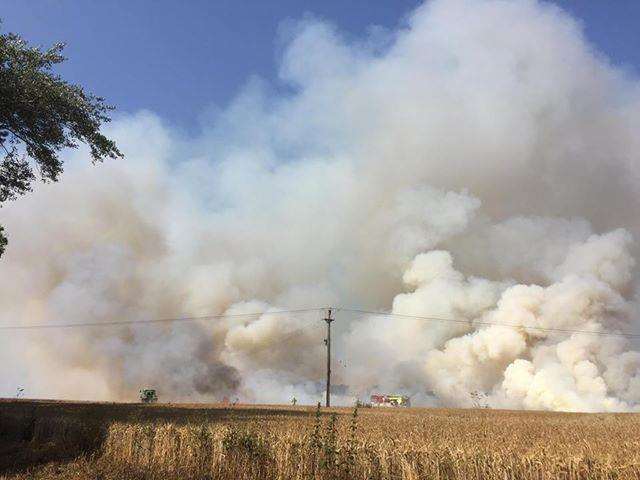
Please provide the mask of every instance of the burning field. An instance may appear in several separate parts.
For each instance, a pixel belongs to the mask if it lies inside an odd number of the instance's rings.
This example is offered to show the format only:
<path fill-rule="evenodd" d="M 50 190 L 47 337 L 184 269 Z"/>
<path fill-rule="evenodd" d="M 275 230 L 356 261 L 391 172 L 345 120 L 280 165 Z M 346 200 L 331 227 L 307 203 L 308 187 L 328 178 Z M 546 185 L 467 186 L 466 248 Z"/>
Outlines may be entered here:
<path fill-rule="evenodd" d="M 552 2 L 533 0 L 432 0 L 419 5 L 393 31 L 374 27 L 357 39 L 322 18 L 307 17 L 281 25 L 276 84 L 252 76 L 229 103 L 203 112 L 196 131 L 186 133 L 151 111 L 120 113 L 106 130 L 127 158 L 90 166 L 88 149 L 64 151 L 65 183 L 37 185 L 31 195 L 3 206 L 1 222 L 11 239 L 0 266 L 0 396 L 20 399 L 0 401 L 0 480 L 235 479 L 391 480 L 442 479 L 640 479 L 640 146 L 640 82 L 636 74 L 594 49 L 581 22 Z M 338 408 L 254 406 L 258 404 L 314 404 L 326 394 Z M 139 389 L 151 404 L 67 402 L 63 399 L 120 402 L 134 400 Z M 348 407 L 364 397 L 379 407 Z M 227 397 L 233 404 L 212 404 Z"/>
<path fill-rule="evenodd" d="M 334 323 L 334 384 L 345 385 L 334 401 L 342 406 L 381 390 L 411 396 L 413 406 L 470 407 L 473 392 L 482 392 L 491 408 L 595 412 L 637 411 L 640 407 L 639 283 L 640 193 L 640 83 L 632 74 L 594 50 L 578 21 L 552 3 L 530 0 L 435 0 L 419 5 L 394 32 L 374 29 L 364 38 L 350 38 L 326 21 L 307 17 L 284 31 L 277 87 L 252 79 L 229 105 L 203 117 L 200 133 L 186 136 L 150 111 L 120 116 L 108 128 L 127 158 L 91 167 L 86 150 L 66 152 L 64 185 L 38 185 L 33 194 L 2 207 L 2 223 L 12 238 L 0 265 L 0 325 L 20 328 L 0 335 L 0 396 L 13 396 L 20 387 L 27 397 L 127 401 L 145 384 L 163 389 L 163 400 L 214 402 L 225 396 L 249 403 L 287 403 L 292 396 L 309 405 L 322 398 L 325 354 L 319 306 L 343 307 Z M 206 316 L 210 319 L 183 324 L 141 325 L 146 320 Z M 67 324 L 111 324 L 124 321 L 139 322 L 129 326 L 29 329 Z M 415 316 L 449 320 L 426 321 Z M 361 314 L 358 309 L 384 313 Z"/>
<path fill-rule="evenodd" d="M 640 417 L 636 414 L 590 414 L 516 411 L 402 408 L 316 409 L 312 407 L 189 405 L 151 405 L 33 401 L 5 401 L 0 403 L 0 477 L 4 480 L 49 479 L 106 480 L 126 478 L 143 479 L 363 479 L 393 479 L 412 480 L 420 478 L 455 479 L 636 479 L 640 474 Z"/>

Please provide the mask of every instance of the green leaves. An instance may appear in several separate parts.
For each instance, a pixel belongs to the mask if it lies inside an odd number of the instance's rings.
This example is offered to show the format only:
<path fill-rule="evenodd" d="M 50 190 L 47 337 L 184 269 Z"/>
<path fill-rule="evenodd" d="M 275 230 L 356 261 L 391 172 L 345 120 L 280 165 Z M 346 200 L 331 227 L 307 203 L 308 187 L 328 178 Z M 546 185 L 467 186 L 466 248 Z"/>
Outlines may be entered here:
<path fill-rule="evenodd" d="M 7 239 L 5 235 L 4 234 L 4 230 L 2 226 L 0 224 L 0 257 L 4 252 L 5 248 L 7 244 Z"/>
<path fill-rule="evenodd" d="M 85 92 L 81 86 L 69 83 L 53 72 L 53 67 L 66 59 L 62 54 L 65 44 L 59 43 L 45 50 L 31 46 L 17 34 L 0 34 L 0 158 L 5 157 L 0 162 L 0 203 L 11 200 L 31 190 L 31 184 L 35 179 L 34 168 L 42 181 L 56 181 L 63 170 L 63 165 L 58 155 L 63 148 L 76 148 L 81 143 L 88 145 L 94 162 L 123 156 L 114 142 L 100 133 L 100 127 L 110 120 L 108 113 L 114 108 L 104 103 L 104 99 Z M 0 239 L 1 255 L 6 243 L 6 239 L 3 235 Z"/>
<path fill-rule="evenodd" d="M 31 190 L 31 183 L 35 177 L 30 165 L 24 158 L 20 158 L 13 153 L 8 153 L 0 163 L 0 203 L 10 200 L 15 199 L 17 195 L 21 195 Z"/>

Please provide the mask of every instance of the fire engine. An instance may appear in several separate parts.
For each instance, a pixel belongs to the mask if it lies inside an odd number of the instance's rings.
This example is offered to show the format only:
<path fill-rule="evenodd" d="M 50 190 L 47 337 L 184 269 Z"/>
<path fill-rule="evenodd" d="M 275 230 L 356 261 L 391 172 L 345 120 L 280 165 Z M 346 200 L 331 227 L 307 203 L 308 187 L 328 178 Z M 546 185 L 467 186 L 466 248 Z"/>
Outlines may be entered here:
<path fill-rule="evenodd" d="M 411 407 L 410 399 L 408 396 L 400 395 L 387 395 L 373 394 L 370 398 L 372 407 Z"/>

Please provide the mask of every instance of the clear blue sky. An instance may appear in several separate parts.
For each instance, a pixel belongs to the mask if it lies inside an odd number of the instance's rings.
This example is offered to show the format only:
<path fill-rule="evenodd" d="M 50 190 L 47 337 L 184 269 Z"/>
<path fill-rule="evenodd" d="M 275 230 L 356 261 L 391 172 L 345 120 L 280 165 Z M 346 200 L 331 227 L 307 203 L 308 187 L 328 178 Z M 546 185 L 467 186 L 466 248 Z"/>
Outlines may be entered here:
<path fill-rule="evenodd" d="M 333 22 L 348 35 L 362 35 L 372 24 L 393 28 L 421 1 L 415 0 L 161 0 L 0 0 L 0 16 L 3 20 L 3 30 L 19 33 L 33 43 L 47 45 L 57 41 L 66 41 L 69 60 L 60 71 L 69 80 L 79 82 L 95 93 L 105 97 L 121 111 L 133 111 L 144 108 L 155 111 L 168 121 L 186 129 L 193 129 L 202 110 L 211 104 L 225 106 L 251 74 L 275 80 L 278 31 L 281 22 L 310 14 Z M 640 0 L 555 0 L 557 4 L 583 20 L 589 40 L 616 63 L 640 73 Z"/>

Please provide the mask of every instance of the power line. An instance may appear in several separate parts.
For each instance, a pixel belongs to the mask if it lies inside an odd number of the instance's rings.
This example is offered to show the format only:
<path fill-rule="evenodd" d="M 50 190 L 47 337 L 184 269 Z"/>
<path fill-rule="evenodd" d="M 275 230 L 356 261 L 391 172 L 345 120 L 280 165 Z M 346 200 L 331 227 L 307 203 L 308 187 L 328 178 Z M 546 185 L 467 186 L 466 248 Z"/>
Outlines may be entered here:
<path fill-rule="evenodd" d="M 640 334 L 617 332 L 604 332 L 584 330 L 555 328 L 550 327 L 528 326 L 524 325 L 474 320 L 447 318 L 432 316 L 422 316 L 402 314 L 388 312 L 372 311 L 360 309 L 344 308 L 337 308 L 338 311 L 369 315 L 404 318 L 451 323 L 456 323 L 469 325 L 496 326 L 518 329 L 527 329 L 547 332 L 568 333 L 586 334 L 602 336 L 612 336 L 628 338 L 640 338 Z"/>
<path fill-rule="evenodd" d="M 168 323 L 181 322 L 192 322 L 202 320 L 208 320 L 228 318 L 237 318 L 258 317 L 263 315 L 291 313 L 299 313 L 325 310 L 321 308 L 307 308 L 305 309 L 296 309 L 269 311 L 241 314 L 223 314 L 199 316 L 135 320 L 94 322 L 55 324 L 17 325 L 8 325 L 0 326 L 0 330 L 25 330 L 44 329 L 67 328 L 90 327 L 99 327 L 146 324 Z"/>
<path fill-rule="evenodd" d="M 249 318 L 272 314 L 284 314 L 326 311 L 328 308 L 321 308 L 288 309 L 239 314 L 221 314 L 198 316 L 116 321 L 71 323 L 24 325 L 0 325 L 0 331 L 13 330 L 61 329 L 72 328 L 101 327 L 168 323 L 191 322 L 228 318 Z M 359 314 L 412 319 L 462 324 L 473 326 L 498 326 L 520 330 L 525 329 L 545 332 L 585 334 L 591 335 L 619 337 L 634 339 L 640 338 L 640 334 L 617 332 L 607 332 L 534 326 L 515 324 L 433 316 L 425 316 L 402 314 L 353 308 L 333 307 L 333 311 Z"/>

